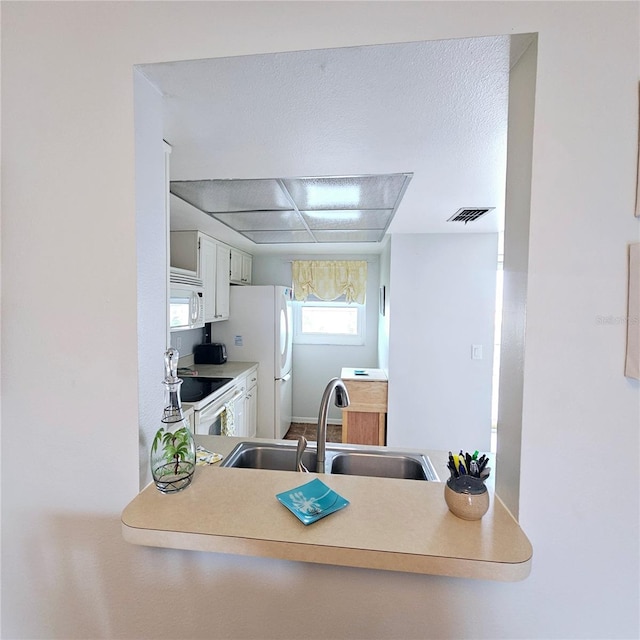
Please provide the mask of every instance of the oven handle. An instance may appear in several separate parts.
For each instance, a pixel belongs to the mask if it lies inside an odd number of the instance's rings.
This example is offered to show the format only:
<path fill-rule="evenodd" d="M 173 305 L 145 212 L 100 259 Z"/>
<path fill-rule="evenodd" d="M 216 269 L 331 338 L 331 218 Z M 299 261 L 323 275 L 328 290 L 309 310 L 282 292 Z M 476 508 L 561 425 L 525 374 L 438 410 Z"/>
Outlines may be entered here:
<path fill-rule="evenodd" d="M 209 420 L 217 418 L 220 414 L 224 412 L 225 406 L 228 402 L 233 402 L 243 396 L 243 390 L 238 390 L 231 398 L 224 400 L 222 398 L 218 401 L 215 401 L 211 404 L 216 404 L 221 403 L 218 409 L 211 414 L 209 414 L 207 408 L 203 409 L 201 413 L 201 420 Z"/>

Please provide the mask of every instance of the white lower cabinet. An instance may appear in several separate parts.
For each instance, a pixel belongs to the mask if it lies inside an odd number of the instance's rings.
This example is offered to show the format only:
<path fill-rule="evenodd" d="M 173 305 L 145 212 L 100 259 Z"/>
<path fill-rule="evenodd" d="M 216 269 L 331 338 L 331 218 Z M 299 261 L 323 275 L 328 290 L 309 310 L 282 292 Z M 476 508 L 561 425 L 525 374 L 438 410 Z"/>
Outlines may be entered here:
<path fill-rule="evenodd" d="M 246 426 L 246 378 L 243 377 L 238 380 L 235 386 L 236 390 L 241 392 L 241 394 L 235 402 L 234 405 L 234 429 L 236 437 L 247 437 Z"/>
<path fill-rule="evenodd" d="M 234 417 L 235 433 L 237 437 L 252 438 L 256 436 L 257 428 L 257 368 L 255 368 L 247 374 L 236 381 L 235 389 L 243 393 L 235 402 L 234 409 Z"/>
<path fill-rule="evenodd" d="M 248 374 L 247 379 L 244 409 L 244 416 L 246 436 L 252 438 L 256 436 L 257 428 L 257 401 L 258 397 L 257 374 L 257 368 Z"/>

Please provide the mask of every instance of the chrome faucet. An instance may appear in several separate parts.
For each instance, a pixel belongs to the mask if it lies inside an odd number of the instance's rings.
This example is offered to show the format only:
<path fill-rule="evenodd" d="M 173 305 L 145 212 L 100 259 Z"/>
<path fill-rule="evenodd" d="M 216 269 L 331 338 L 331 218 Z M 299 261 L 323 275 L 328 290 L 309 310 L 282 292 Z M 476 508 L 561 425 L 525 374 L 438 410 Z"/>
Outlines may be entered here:
<path fill-rule="evenodd" d="M 324 473 L 328 414 L 329 404 L 333 393 L 335 390 L 335 406 L 342 408 L 348 407 L 350 402 L 348 393 L 343 381 L 339 378 L 334 378 L 330 380 L 325 389 L 321 401 L 317 426 L 317 462 L 316 471 L 319 473 Z"/>

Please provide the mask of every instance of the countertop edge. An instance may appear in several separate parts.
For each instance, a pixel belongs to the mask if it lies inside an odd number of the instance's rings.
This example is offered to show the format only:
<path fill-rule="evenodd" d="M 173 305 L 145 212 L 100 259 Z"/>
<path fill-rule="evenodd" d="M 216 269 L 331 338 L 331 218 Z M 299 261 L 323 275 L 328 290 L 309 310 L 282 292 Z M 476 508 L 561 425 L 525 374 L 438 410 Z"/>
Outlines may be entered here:
<path fill-rule="evenodd" d="M 144 546 L 270 558 L 350 567 L 486 580 L 506 582 L 522 581 L 530 575 L 532 555 L 523 562 L 509 563 L 435 556 L 351 548 L 340 548 L 321 545 L 195 533 L 190 532 L 150 530 L 129 526 L 122 520 L 123 538 L 129 543 Z"/>

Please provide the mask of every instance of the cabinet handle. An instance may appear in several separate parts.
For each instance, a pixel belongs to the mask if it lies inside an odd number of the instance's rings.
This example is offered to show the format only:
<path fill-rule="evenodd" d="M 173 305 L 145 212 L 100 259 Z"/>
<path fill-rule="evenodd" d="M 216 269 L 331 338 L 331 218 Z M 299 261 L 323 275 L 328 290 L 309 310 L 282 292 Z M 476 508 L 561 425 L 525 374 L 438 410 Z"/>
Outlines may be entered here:
<path fill-rule="evenodd" d="M 257 377 L 256 379 L 255 377 L 250 380 L 253 382 L 257 381 Z"/>

